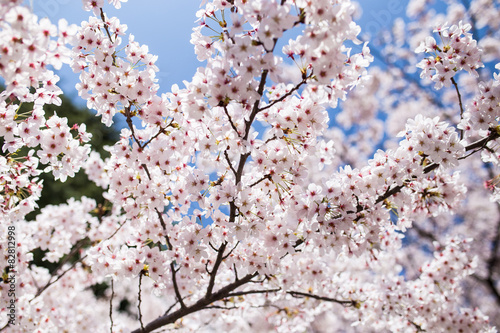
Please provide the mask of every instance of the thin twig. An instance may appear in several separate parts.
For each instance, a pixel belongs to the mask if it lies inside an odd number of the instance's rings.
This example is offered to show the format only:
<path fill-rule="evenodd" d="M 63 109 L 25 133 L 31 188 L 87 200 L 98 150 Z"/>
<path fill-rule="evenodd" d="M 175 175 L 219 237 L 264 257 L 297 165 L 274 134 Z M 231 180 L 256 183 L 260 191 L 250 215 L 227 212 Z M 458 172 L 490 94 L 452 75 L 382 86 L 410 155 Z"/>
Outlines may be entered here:
<path fill-rule="evenodd" d="M 105 15 L 102 8 L 100 8 L 100 15 L 101 19 L 104 24 L 104 27 L 109 39 L 111 43 L 115 43 L 114 42 L 111 35 L 109 29 L 107 21 L 106 23 Z M 114 51 L 113 54 L 111 56 L 113 60 L 113 65 L 117 66 L 116 65 L 116 55 Z"/>
<path fill-rule="evenodd" d="M 175 302 L 168 308 L 164 314 L 164 315 L 168 315 L 168 314 L 178 303 L 178 301 Z"/>
<path fill-rule="evenodd" d="M 227 151 L 227 149 L 224 150 L 224 155 L 228 164 L 230 168 L 233 172 L 235 176 L 237 175 L 237 171 L 234 168 L 229 158 Z"/>
<path fill-rule="evenodd" d="M 227 295 L 227 298 L 231 297 L 235 297 L 240 296 L 252 294 L 259 294 L 272 293 L 281 291 L 281 287 L 276 289 L 257 290 L 244 291 L 231 293 Z"/>
<path fill-rule="evenodd" d="M 144 148 L 145 147 L 160 135 L 160 134 L 165 133 L 165 128 L 160 127 L 160 130 L 153 136 L 143 144 L 142 143 L 142 147 L 141 145 L 140 148 Z M 168 128 L 168 125 L 167 126 Z"/>
<path fill-rule="evenodd" d="M 237 309 L 239 308 L 235 306 L 229 307 L 214 305 L 212 306 L 208 306 L 204 308 L 207 309 L 217 309 L 230 310 Z"/>
<path fill-rule="evenodd" d="M 138 305 L 139 321 L 141 326 L 141 330 L 144 331 L 144 325 L 142 319 L 141 303 L 142 303 L 141 295 L 141 291 L 142 279 L 144 271 L 141 271 L 141 273 L 139 275 L 138 295 Z"/>
<path fill-rule="evenodd" d="M 250 129 L 253 122 L 259 110 L 260 99 L 259 99 L 257 100 L 256 100 L 253 106 L 252 111 L 248 120 L 245 121 L 245 134 L 243 138 L 243 140 L 247 140 L 250 133 Z M 262 97 L 264 90 L 268 73 L 268 69 L 264 70 L 263 70 L 257 92 L 260 97 Z"/>
<path fill-rule="evenodd" d="M 312 298 L 318 300 L 336 303 L 346 306 L 355 306 L 359 304 L 358 301 L 350 300 L 345 300 L 347 301 L 334 299 L 333 298 L 325 297 L 313 294 L 300 292 L 296 291 L 287 291 L 288 295 L 289 294 L 293 297 L 300 298 L 307 297 Z"/>
<path fill-rule="evenodd" d="M 39 296 L 49 287 L 61 279 L 64 275 L 75 267 L 77 263 L 78 263 L 84 260 L 87 256 L 86 254 L 85 256 L 76 261 L 66 270 L 59 275 L 55 280 L 51 282 L 49 281 L 42 289 L 38 291 L 35 295 L 29 302 L 33 301 L 33 300 Z"/>
<path fill-rule="evenodd" d="M 259 109 L 259 113 L 260 112 L 269 108 L 282 101 L 291 95 L 296 91 L 304 84 L 305 84 L 307 79 L 311 77 L 309 76 L 304 79 L 298 84 L 289 91 L 286 93 L 281 97 L 275 100 L 271 101 L 270 102 L 269 104 Z"/>
<path fill-rule="evenodd" d="M 172 274 L 172 280 L 175 294 L 178 301 L 181 307 L 181 309 L 186 308 L 186 306 L 183 301 L 182 294 L 181 296 L 180 291 L 177 283 L 176 276 L 177 270 L 176 272 L 175 266 L 173 262 L 171 262 L 170 266 Z"/>
<path fill-rule="evenodd" d="M 249 185 L 249 187 L 252 187 L 267 179 L 270 180 L 271 180 L 271 175 L 268 174 L 266 175 L 257 181 Z"/>
<path fill-rule="evenodd" d="M 211 272 L 210 273 L 210 278 L 205 297 L 209 297 L 212 293 L 215 283 L 215 279 L 217 272 L 217 271 L 221 264 L 223 260 L 224 252 L 227 245 L 227 242 L 225 242 L 219 247 L 217 257 Z"/>
<path fill-rule="evenodd" d="M 454 78 L 452 77 L 451 76 L 451 81 L 455 87 L 459 101 L 460 111 L 460 120 L 464 119 L 463 118 L 464 109 L 463 107 L 461 95 L 459 91 L 458 85 Z M 461 129 L 460 132 L 460 138 L 462 141 L 463 137 L 463 129 Z"/>
<path fill-rule="evenodd" d="M 113 322 L 113 318 L 112 314 L 113 312 L 113 307 L 114 289 L 114 282 L 112 278 L 111 280 L 111 294 L 109 310 L 110 324 L 110 333 L 113 333 L 113 326 L 114 326 Z"/>
<path fill-rule="evenodd" d="M 231 126 L 238 136 L 239 137 L 241 137 L 241 135 L 237 128 L 233 122 L 231 117 L 230 116 L 226 105 L 223 105 L 223 108 Z"/>

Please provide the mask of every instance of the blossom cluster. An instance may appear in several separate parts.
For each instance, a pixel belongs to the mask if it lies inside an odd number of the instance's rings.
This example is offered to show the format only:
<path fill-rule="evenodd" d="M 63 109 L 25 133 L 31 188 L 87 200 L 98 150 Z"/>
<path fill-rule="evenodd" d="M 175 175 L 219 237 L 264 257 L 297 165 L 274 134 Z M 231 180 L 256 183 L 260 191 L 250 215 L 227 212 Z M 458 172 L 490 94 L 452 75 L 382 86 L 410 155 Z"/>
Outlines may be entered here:
<path fill-rule="evenodd" d="M 403 144 L 408 151 L 415 151 L 423 157 L 428 159 L 427 163 L 436 163 L 445 167 L 454 166 L 458 165 L 458 158 L 462 157 L 465 153 L 465 148 L 460 140 L 456 131 L 444 122 L 440 122 L 438 117 L 432 118 L 425 118 L 420 114 L 413 120 L 409 120 L 406 126 L 405 136 L 407 141 Z"/>
<path fill-rule="evenodd" d="M 155 82 L 155 72 L 159 70 L 154 64 L 157 57 L 149 54 L 147 46 L 142 46 L 135 42 L 133 35 L 129 35 L 129 40 L 125 50 L 125 58 L 118 54 L 118 49 L 122 41 L 122 37 L 127 29 L 126 25 L 121 24 L 117 18 L 110 18 L 103 21 L 97 17 L 93 17 L 87 22 L 83 22 L 76 36 L 76 41 L 73 51 L 77 54 L 73 58 L 71 66 L 75 72 L 80 72 L 80 82 L 77 86 L 80 96 L 87 100 L 87 106 L 91 109 L 95 109 L 107 126 L 111 126 L 115 112 L 138 112 L 134 109 L 151 101 L 158 88 Z M 146 65 L 144 69 L 139 69 L 142 64 Z M 158 112 L 155 110 L 150 110 L 151 113 Z M 165 115 L 160 113 L 160 117 Z"/>
<path fill-rule="evenodd" d="M 484 135 L 489 131 L 496 131 L 498 127 L 498 118 L 500 115 L 500 76 L 496 72 L 494 75 L 494 80 L 487 83 L 483 82 L 479 84 L 479 93 L 471 103 L 466 108 L 461 122 L 458 126 L 463 129 L 466 137 L 474 136 L 477 134 Z M 500 69 L 500 64 L 497 64 L 495 68 Z"/>
<path fill-rule="evenodd" d="M 0 73 L 5 80 L 5 89 L 0 96 L 0 133 L 3 138 L 2 150 L 8 154 L 2 158 L 1 178 L 3 187 L 1 210 L 4 217 L 13 214 L 11 218 L 17 220 L 34 209 L 41 190 L 41 185 L 36 177 L 43 171 L 52 173 L 56 179 L 64 180 L 78 171 L 90 150 L 89 145 L 83 144 L 90 140 L 90 136 L 86 131 L 85 125 L 69 127 L 67 120 L 54 115 L 47 121 L 43 105 L 48 104 L 60 105 L 61 101 L 58 96 L 63 92 L 56 86 L 60 78 L 49 68 L 60 69 L 63 63 L 69 63 L 70 50 L 64 45 L 71 41 L 76 30 L 76 26 L 69 26 L 66 21 L 61 20 L 58 28 L 47 19 L 40 20 L 24 6 L 16 6 L 16 2 L 7 2 L 0 7 L 3 19 L 0 39 L 2 43 L 2 55 L 0 59 Z M 24 148 L 32 149 L 39 148 L 36 152 L 20 150 Z M 46 165 L 45 169 L 40 170 L 39 164 Z"/>
<path fill-rule="evenodd" d="M 16 5 L 22 1 L 12 1 L 2 4 L 1 11 L 2 16 L 0 36 L 0 47 L 2 51 L 0 61 L 0 74 L 5 80 L 5 90 L 1 95 L 4 101 L 12 95 L 24 102 L 31 102 L 36 101 L 37 104 L 56 104 L 61 102 L 57 96 L 63 92 L 55 85 L 59 78 L 49 69 L 49 65 L 56 69 L 60 69 L 63 63 L 69 62 L 70 50 L 64 46 L 71 40 L 73 27 L 64 20 L 60 20 L 58 28 L 46 18 L 39 20 L 27 7 Z M 30 92 L 30 87 L 35 87 L 36 93 Z"/>
<path fill-rule="evenodd" d="M 480 57 L 481 52 L 477 45 L 477 41 L 473 39 L 472 33 L 470 33 L 471 25 L 460 22 L 458 25 L 447 26 L 446 24 L 438 26 L 434 31 L 439 35 L 444 45 L 439 46 L 436 40 L 430 36 L 425 39 L 415 51 L 417 53 L 429 53 L 433 56 L 421 60 L 417 66 L 422 69 L 421 78 L 427 78 L 435 82 L 435 89 L 439 89 L 444 86 L 449 88 L 452 79 L 458 71 L 465 70 L 471 74 L 478 76 L 477 69 L 483 66 Z"/>

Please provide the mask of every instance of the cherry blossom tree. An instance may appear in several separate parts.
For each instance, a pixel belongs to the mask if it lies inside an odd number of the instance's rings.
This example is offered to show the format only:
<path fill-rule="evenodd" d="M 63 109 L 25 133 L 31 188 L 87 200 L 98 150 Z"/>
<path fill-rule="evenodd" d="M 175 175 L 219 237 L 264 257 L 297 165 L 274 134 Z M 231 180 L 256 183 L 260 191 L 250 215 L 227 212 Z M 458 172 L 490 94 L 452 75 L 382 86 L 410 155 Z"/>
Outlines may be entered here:
<path fill-rule="evenodd" d="M 500 303 L 500 202 L 499 177 L 500 56 L 499 3 L 485 0 L 447 1 L 447 9 L 436 14 L 428 0 L 410 0 L 407 10 L 408 18 L 395 20 L 393 30 L 368 37 L 354 21 L 360 8 L 349 0 L 203 0 L 191 41 L 201 65 L 191 80 L 159 95 L 154 55 L 132 35 L 118 18 L 106 15 L 104 0 L 82 0 L 91 17 L 78 26 L 37 17 L 19 0 L 0 0 L 0 72 L 6 88 L 0 95 L 0 134 L 4 141 L 0 158 L 0 238 L 2 281 L 0 288 L 0 332 L 91 332 L 230 331 L 267 332 L 496 332 Z M 44 105 L 61 103 L 56 71 L 67 64 L 79 75 L 78 93 L 108 127 L 120 116 L 126 125 L 105 159 L 91 149 L 85 124 L 74 124 L 56 114 L 45 118 Z M 106 202 L 98 205 L 93 198 L 74 198 L 63 204 L 45 206 L 32 222 L 24 218 L 36 208 L 43 184 L 38 177 L 46 172 L 63 182 L 83 168 L 90 181 L 103 188 Z M 44 260 L 57 266 L 50 269 L 33 262 L 33 251 L 44 251 Z M 126 1 L 108 0 L 118 9 Z M 21 103 L 30 105 L 29 112 L 20 112 Z"/>

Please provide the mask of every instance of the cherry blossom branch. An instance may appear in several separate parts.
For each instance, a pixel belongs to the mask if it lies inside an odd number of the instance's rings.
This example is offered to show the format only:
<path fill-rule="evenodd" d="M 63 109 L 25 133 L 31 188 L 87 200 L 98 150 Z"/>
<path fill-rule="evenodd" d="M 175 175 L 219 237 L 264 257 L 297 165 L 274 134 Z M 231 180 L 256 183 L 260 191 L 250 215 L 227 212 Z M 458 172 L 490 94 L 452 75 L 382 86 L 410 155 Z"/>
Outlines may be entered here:
<path fill-rule="evenodd" d="M 177 321 L 177 320 L 190 314 L 207 308 L 211 304 L 224 298 L 226 298 L 229 293 L 248 282 L 258 275 L 258 273 L 247 274 L 247 275 L 241 279 L 233 282 L 220 289 L 216 292 L 202 298 L 195 303 L 185 308 L 181 308 L 168 315 L 161 316 L 147 324 L 144 329 L 136 329 L 131 333 L 149 333 L 158 328 Z"/>
<path fill-rule="evenodd" d="M 124 108 L 124 114 L 126 118 L 126 122 L 128 126 L 131 131 L 132 136 L 135 142 L 141 147 L 140 141 L 139 141 L 135 135 L 135 132 L 132 120 L 132 116 L 130 108 L 130 106 L 128 106 Z"/>
<path fill-rule="evenodd" d="M 414 322 L 410 320 L 407 321 L 412 324 L 417 330 L 417 332 L 426 332 L 426 330 L 422 329 L 422 327 Z"/>
<path fill-rule="evenodd" d="M 495 234 L 493 238 L 492 245 L 491 254 L 487 261 L 486 260 L 487 266 L 488 275 L 485 282 L 490 290 L 496 298 L 496 302 L 500 305 L 500 292 L 496 286 L 496 282 L 493 276 L 498 263 L 499 263 L 499 256 L 498 252 L 500 248 L 500 219 L 497 219 L 496 223 Z M 490 177 L 494 178 L 493 177 L 493 173 L 490 165 L 489 170 Z M 497 210 L 500 214 L 500 205 L 497 204 Z"/>
<path fill-rule="evenodd" d="M 305 297 L 312 298 L 318 300 L 336 303 L 339 304 L 346 306 L 349 306 L 358 307 L 360 302 L 352 300 L 348 301 L 339 300 L 327 297 L 320 296 L 313 294 L 295 291 L 287 291 L 287 294 L 289 294 L 293 297 L 298 298 L 307 298 Z"/>
<path fill-rule="evenodd" d="M 170 265 L 173 286 L 176 297 L 182 309 L 187 307 L 186 306 L 183 301 L 183 299 L 178 286 L 176 276 L 177 270 L 176 270 L 174 262 L 171 262 Z M 161 212 L 156 208 L 155 209 L 161 225 L 164 231 L 166 231 L 166 225 L 163 219 Z M 170 241 L 167 233 L 165 233 L 165 239 L 169 250 L 173 250 L 173 246 Z M 142 164 L 142 168 L 143 167 L 150 181 L 152 178 L 146 164 Z M 129 127 L 133 128 L 130 119 L 130 124 L 127 120 Z M 134 139 L 137 141 L 134 135 Z M 126 118 L 129 119 L 131 118 Z"/>
<path fill-rule="evenodd" d="M 209 297 L 212 293 L 215 283 L 215 278 L 218 270 L 223 260 L 223 257 L 225 249 L 227 245 L 227 242 L 225 242 L 219 247 L 217 257 L 211 272 L 209 273 L 210 277 L 209 283 L 206 292 L 205 297 Z"/>
<path fill-rule="evenodd" d="M 184 302 L 177 283 L 176 275 L 177 271 L 175 267 L 174 262 L 171 262 L 170 265 L 173 286 L 176 297 L 182 309 L 186 308 L 186 306 Z"/>
<path fill-rule="evenodd" d="M 104 12 L 102 8 L 100 8 L 100 17 L 104 24 L 105 30 L 111 42 L 112 42 L 112 38 L 106 22 L 105 16 Z"/>
<path fill-rule="evenodd" d="M 214 306 L 208 306 L 204 309 L 218 309 L 229 310 L 238 309 L 238 307 L 236 306 L 229 307 L 225 306 L 212 305 Z"/>
<path fill-rule="evenodd" d="M 50 282 L 50 279 L 49 281 L 46 285 L 39 290 L 37 292 L 34 297 L 30 300 L 30 302 L 32 301 L 43 293 L 45 290 L 58 281 L 67 273 L 73 269 L 76 265 L 78 263 L 84 260 L 87 256 L 86 254 L 85 256 L 76 261 L 67 269 L 58 276 L 54 281 Z"/>
<path fill-rule="evenodd" d="M 233 248 L 228 252 L 228 254 L 223 257 L 222 260 L 226 260 L 232 253 L 240 243 L 240 241 L 237 241 Z"/>
<path fill-rule="evenodd" d="M 110 325 L 110 333 L 113 333 L 113 325 L 114 327 L 113 321 L 113 317 L 112 315 L 113 311 L 113 307 L 114 289 L 114 282 L 112 278 L 111 280 L 111 293 L 109 309 Z"/>
<path fill-rule="evenodd" d="M 176 277 L 177 270 L 176 270 L 174 262 L 170 262 L 170 267 L 172 278 L 172 282 L 175 294 L 178 301 L 180 305 L 181 309 L 185 309 L 186 307 L 179 289 Z M 126 122 L 131 131 L 132 136 L 136 143 L 141 147 L 139 140 L 136 138 L 130 112 L 130 106 L 125 109 Z M 161 225 L 164 231 L 166 231 L 166 224 L 160 211 L 156 207 L 155 209 Z M 148 168 L 146 164 L 141 164 L 146 173 L 150 181 L 152 178 Z M 165 237 L 169 250 L 173 250 L 173 246 L 169 239 L 168 234 L 165 234 Z"/>
<path fill-rule="evenodd" d="M 78 263 L 83 261 L 87 256 L 82 257 L 75 261 L 70 268 L 65 271 L 55 280 L 51 282 L 51 280 L 56 274 L 70 258 L 79 250 L 84 246 L 89 245 L 84 241 L 88 238 L 84 238 L 77 242 L 76 246 L 73 249 L 66 257 L 51 274 L 48 282 L 44 287 L 38 288 L 37 294 L 30 300 L 30 302 L 39 296 L 49 287 L 53 284 L 57 282 L 60 278 L 74 267 Z M 106 240 L 110 239 L 122 228 L 125 223 L 122 223 L 108 238 L 107 236 Z"/>
<path fill-rule="evenodd" d="M 272 180 L 271 175 L 268 174 L 264 176 L 260 179 L 253 183 L 248 186 L 251 187 L 252 187 L 267 179 L 268 180 Z"/>
<path fill-rule="evenodd" d="M 494 271 L 499 261 L 498 251 L 500 246 L 500 219 L 496 225 L 495 236 L 493 241 L 491 258 L 487 261 L 488 265 L 488 278 L 487 280 L 491 290 L 494 294 L 497 302 L 500 306 L 500 293 L 496 286 L 495 281 L 493 277 Z"/>
<path fill-rule="evenodd" d="M 172 118 L 172 121 L 164 128 L 163 129 L 160 125 L 160 128 L 158 132 L 143 144 L 138 146 L 140 146 L 140 148 L 144 148 L 145 147 L 155 139 L 161 134 L 165 133 L 166 128 L 172 126 L 174 120 Z"/>
<path fill-rule="evenodd" d="M 227 105 L 224 104 L 223 107 L 225 113 L 228 118 L 229 122 L 231 126 L 238 136 L 239 137 L 241 137 L 241 135 L 240 133 L 233 122 L 231 117 L 230 117 L 229 113 L 227 109 Z"/>
<path fill-rule="evenodd" d="M 111 43 L 113 43 L 112 37 L 110 32 L 109 29 L 108 25 L 106 21 L 104 12 L 102 8 L 100 8 L 100 17 L 103 23 L 104 23 L 104 27 L 108 37 Z M 113 54 L 111 56 L 113 60 L 113 65 L 116 65 L 116 55 L 114 51 Z"/>
<path fill-rule="evenodd" d="M 451 76 L 451 81 L 453 84 L 456 90 L 457 95 L 459 100 L 460 112 L 460 120 L 464 119 L 463 118 L 464 109 L 463 107 L 461 95 L 459 91 L 458 85 L 454 78 L 452 77 Z M 460 139 L 463 139 L 463 131 L 461 128 L 460 133 Z"/>
<path fill-rule="evenodd" d="M 231 293 L 227 295 L 228 299 L 230 297 L 234 297 L 252 294 L 261 294 L 272 293 L 281 291 L 281 288 L 277 288 L 275 289 L 257 290 L 253 290 L 237 292 Z"/>
<path fill-rule="evenodd" d="M 89 245 L 89 240 L 86 236 L 85 238 L 79 240 L 75 245 L 69 254 L 67 254 L 64 258 L 53 271 L 50 276 L 49 281 L 54 277 L 57 273 L 73 256 L 78 251 L 85 246 Z"/>
<path fill-rule="evenodd" d="M 377 198 L 375 202 L 375 204 L 382 202 L 390 197 L 395 194 L 400 192 L 403 189 L 404 185 L 398 185 L 392 188 L 388 188 L 386 192 L 382 195 Z"/>
<path fill-rule="evenodd" d="M 439 242 L 433 234 L 419 227 L 418 225 L 414 224 L 412 227 L 418 234 L 421 237 L 427 239 L 432 242 Z"/>
<path fill-rule="evenodd" d="M 488 136 L 473 143 L 472 143 L 465 147 L 465 151 L 468 151 L 473 150 L 471 153 L 462 157 L 458 158 L 459 160 L 464 159 L 481 150 L 485 148 L 487 143 L 500 137 L 500 135 L 495 131 L 491 131 Z M 395 194 L 400 192 L 405 185 L 399 185 L 392 188 L 390 188 L 382 195 L 377 198 L 375 202 L 377 204 L 381 202 Z M 423 172 L 426 174 L 439 167 L 439 163 L 432 163 L 424 168 Z M 474 151 L 473 149 L 478 149 Z"/>
<path fill-rule="evenodd" d="M 243 173 L 244 166 L 248 157 L 250 156 L 250 153 L 245 153 L 247 154 L 242 154 L 240 157 L 240 159 L 237 170 L 235 182 L 235 185 L 238 185 L 241 180 Z"/>
<path fill-rule="evenodd" d="M 247 140 L 250 133 L 250 129 L 253 122 L 255 118 L 259 111 L 260 98 L 259 100 L 258 98 L 255 102 L 248 120 L 245 121 L 245 134 L 243 138 L 243 140 Z M 262 71 L 262 73 L 259 85 L 257 92 L 260 97 L 262 97 L 264 90 L 268 73 L 268 69 Z"/>
<path fill-rule="evenodd" d="M 496 302 L 500 305 L 500 294 L 496 287 L 494 278 L 493 277 L 493 271 L 495 266 L 498 259 L 496 252 L 498 251 L 500 235 L 500 219 L 497 223 L 496 235 L 493 240 L 492 250 L 492 254 L 489 260 L 486 261 L 487 264 L 488 276 L 485 278 L 475 274 L 470 275 L 492 292 L 495 297 Z M 432 242 L 436 242 L 440 243 L 433 234 L 419 227 L 419 226 L 415 224 L 411 227 L 418 233 L 419 236 Z"/>
<path fill-rule="evenodd" d="M 138 307 L 139 319 L 138 317 L 141 326 L 141 330 L 144 330 L 144 325 L 142 319 L 141 302 L 142 304 L 141 293 L 142 277 L 144 273 L 144 271 L 141 271 L 139 275 L 138 295 Z"/>
<path fill-rule="evenodd" d="M 259 112 L 270 108 L 276 104 L 283 101 L 285 99 L 290 96 L 296 91 L 304 84 L 306 83 L 307 79 L 308 79 L 312 76 L 310 75 L 307 77 L 303 78 L 303 80 L 289 91 L 279 98 L 270 102 L 269 104 L 259 109 Z"/>
<path fill-rule="evenodd" d="M 226 161 L 227 161 L 230 168 L 233 172 L 235 176 L 237 175 L 237 171 L 234 168 L 231 162 L 227 152 L 227 149 L 224 150 L 224 155 L 226 159 Z"/>
<path fill-rule="evenodd" d="M 167 315 L 178 303 L 178 301 L 176 301 L 165 311 L 164 315 Z"/>
<path fill-rule="evenodd" d="M 490 129 L 490 134 L 486 137 L 482 139 L 480 139 L 466 146 L 465 150 L 468 151 L 475 149 L 479 149 L 474 151 L 468 155 L 458 158 L 460 159 L 464 159 L 473 154 L 486 147 L 486 144 L 490 141 L 492 141 L 500 137 L 499 133 L 494 129 Z"/>

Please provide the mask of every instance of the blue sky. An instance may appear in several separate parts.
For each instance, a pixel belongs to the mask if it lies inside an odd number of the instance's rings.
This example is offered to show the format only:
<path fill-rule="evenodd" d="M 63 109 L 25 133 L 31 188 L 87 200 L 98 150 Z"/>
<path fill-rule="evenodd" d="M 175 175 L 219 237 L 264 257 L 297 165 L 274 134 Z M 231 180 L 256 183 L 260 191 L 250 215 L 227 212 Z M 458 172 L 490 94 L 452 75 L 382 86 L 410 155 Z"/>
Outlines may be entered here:
<path fill-rule="evenodd" d="M 172 84 L 176 83 L 182 86 L 182 81 L 190 79 L 200 64 L 196 59 L 193 48 L 189 41 L 192 29 L 197 23 L 195 14 L 199 7 L 201 0 L 185 0 L 181 1 L 171 0 L 128 0 L 119 11 L 108 5 L 104 7 L 108 16 L 117 16 L 121 22 L 128 25 L 128 33 L 135 34 L 135 40 L 142 44 L 148 45 L 151 53 L 159 56 L 157 64 L 161 72 L 157 73 L 161 92 L 169 91 Z M 364 13 L 358 21 L 363 31 L 373 34 L 389 26 L 394 19 L 399 16 L 404 16 L 407 0 L 387 0 L 383 1 L 361 0 L 360 3 Z M 87 20 L 90 13 L 83 10 L 81 0 L 31 0 L 34 12 L 40 17 L 49 17 L 55 24 L 61 18 L 65 18 L 71 23 L 80 24 L 82 20 Z M 77 96 L 74 86 L 79 78 L 67 68 L 61 74 L 61 88 L 74 100 L 78 103 L 84 102 Z"/>

